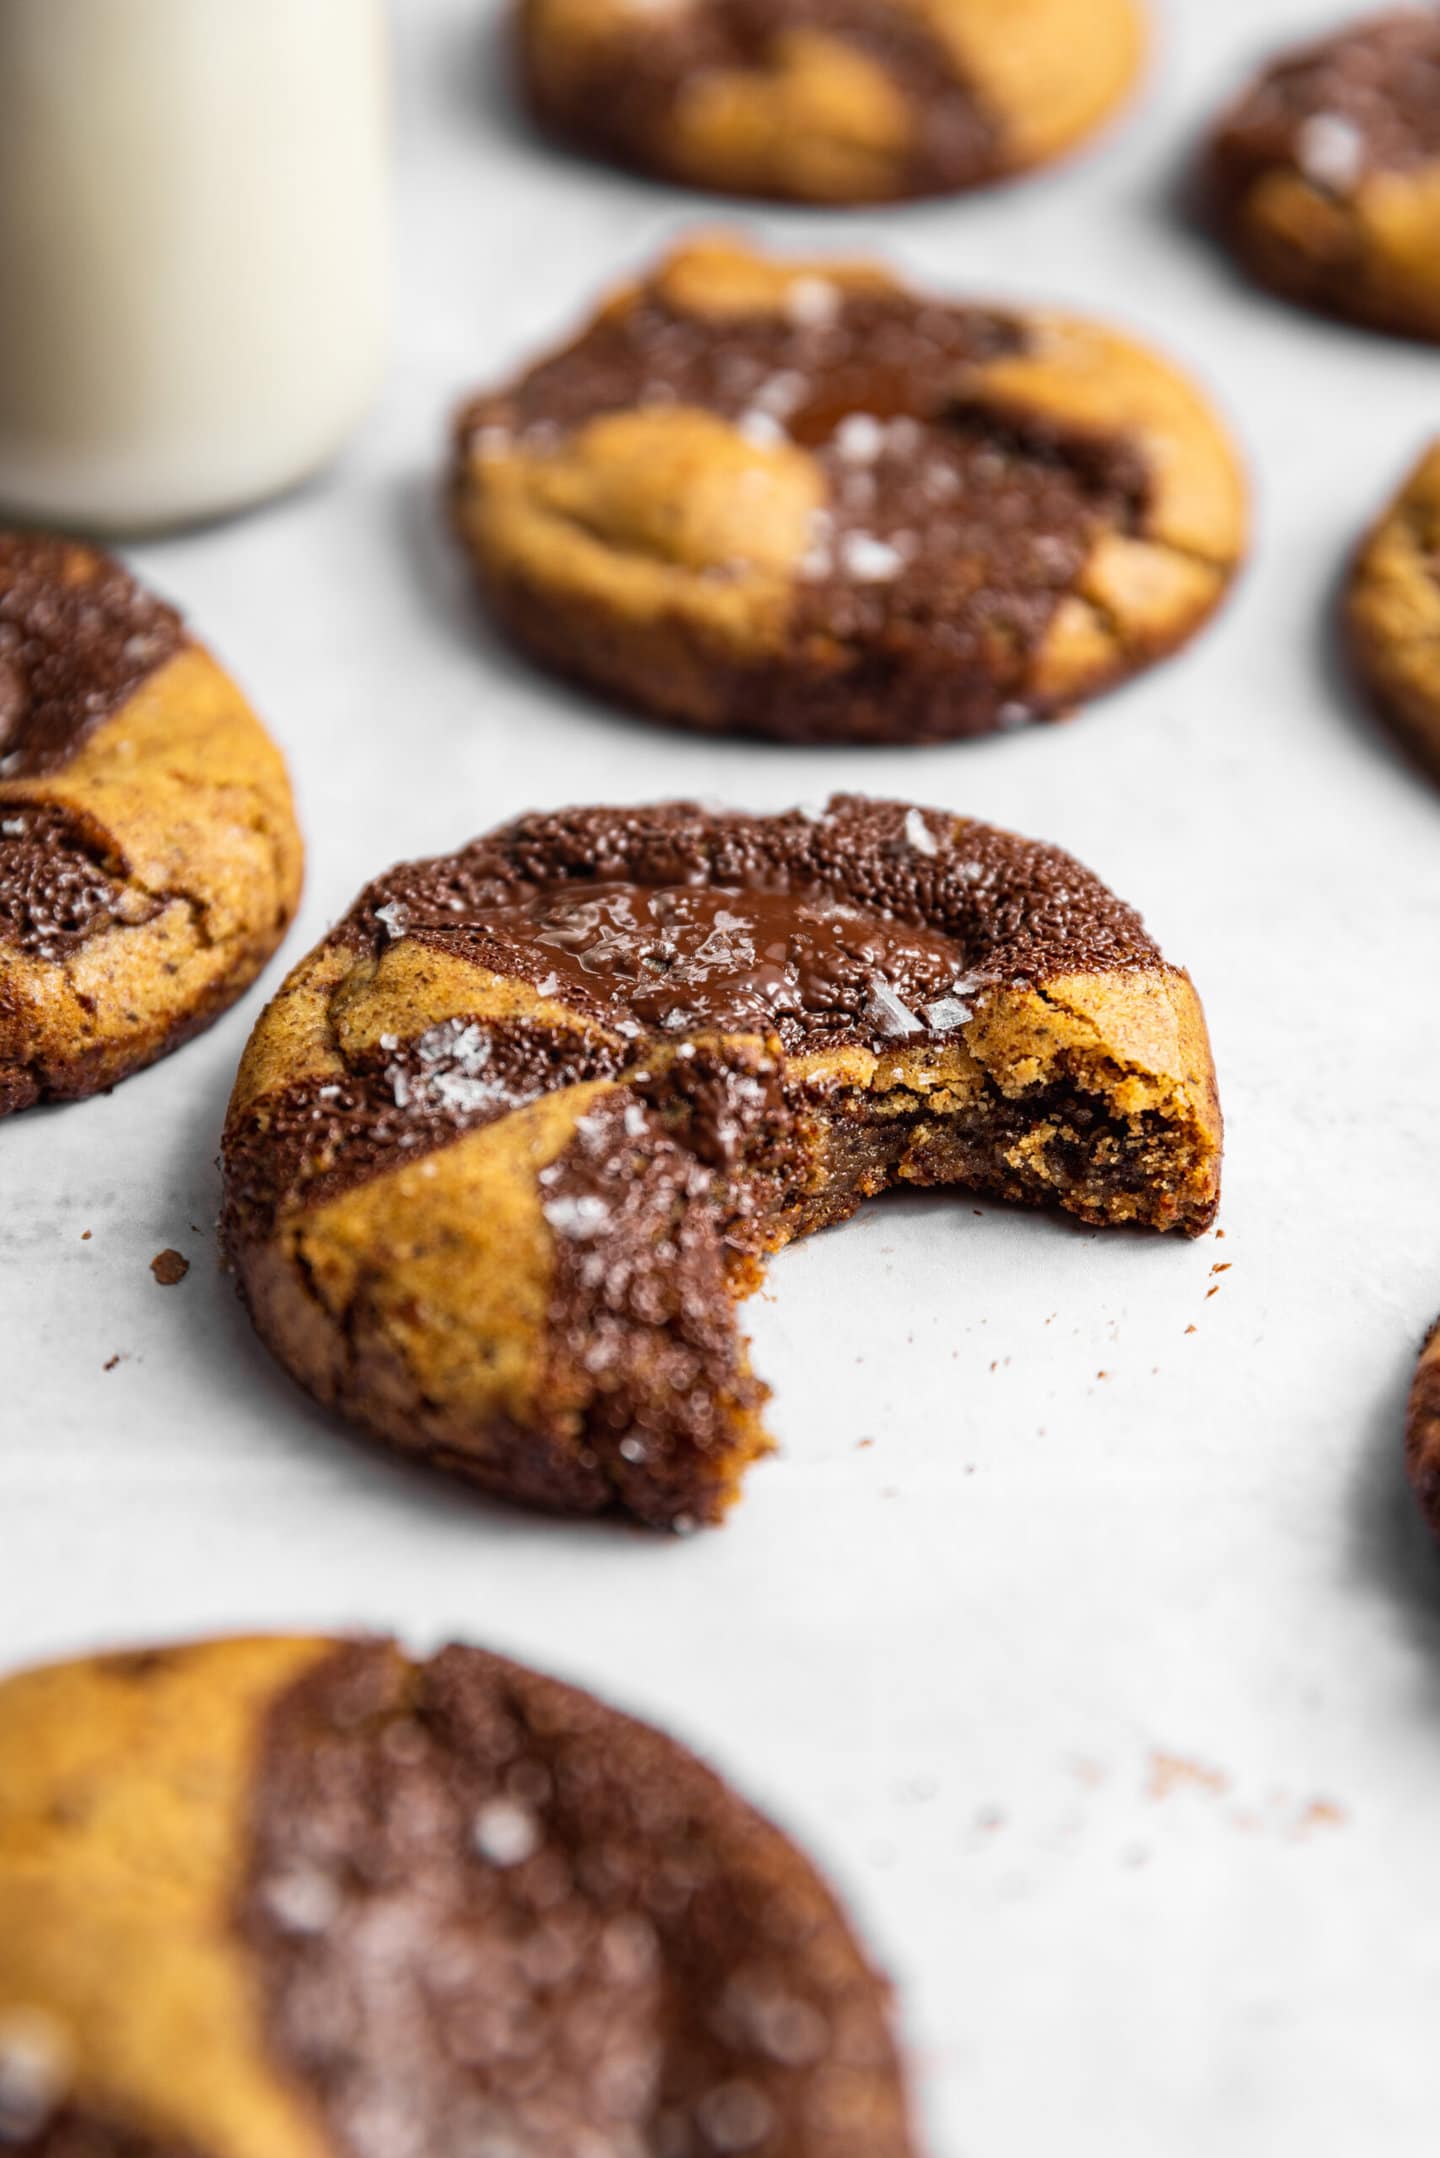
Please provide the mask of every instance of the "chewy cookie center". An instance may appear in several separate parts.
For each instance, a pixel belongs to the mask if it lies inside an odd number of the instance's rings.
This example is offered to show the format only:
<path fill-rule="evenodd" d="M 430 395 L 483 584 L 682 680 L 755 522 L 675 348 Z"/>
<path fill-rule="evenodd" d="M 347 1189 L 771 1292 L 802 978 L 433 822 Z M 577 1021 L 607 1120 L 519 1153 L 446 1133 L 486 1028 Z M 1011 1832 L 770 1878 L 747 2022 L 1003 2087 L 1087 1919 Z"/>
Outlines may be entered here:
<path fill-rule="evenodd" d="M 564 998 L 579 992 L 651 1031 L 677 1036 L 697 1029 L 781 1032 L 782 1038 L 838 1032 L 902 1036 L 959 1024 L 969 1015 L 955 993 L 963 984 L 964 954 L 954 939 L 850 905 L 823 889 L 806 892 L 590 882 L 540 886 L 512 904 L 486 910 L 475 925 L 500 938 L 529 947 L 543 958 L 546 970 L 537 984 L 543 993 Z"/>

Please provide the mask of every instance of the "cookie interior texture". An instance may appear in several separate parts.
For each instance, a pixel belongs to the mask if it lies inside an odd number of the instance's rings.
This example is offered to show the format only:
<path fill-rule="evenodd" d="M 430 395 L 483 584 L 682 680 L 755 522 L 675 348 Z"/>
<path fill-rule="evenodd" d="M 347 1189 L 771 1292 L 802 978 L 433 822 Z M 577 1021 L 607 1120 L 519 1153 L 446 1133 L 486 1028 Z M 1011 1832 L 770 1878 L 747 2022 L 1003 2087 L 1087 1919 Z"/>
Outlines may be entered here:
<path fill-rule="evenodd" d="M 1440 340 L 1440 12 L 1415 7 L 1368 18 L 1275 61 L 1239 100 L 1217 131 L 1210 160 L 1211 199 L 1232 246 L 1259 279 L 1303 304 L 1401 334 Z"/>
<path fill-rule="evenodd" d="M 419 1665 L 386 1643 L 255 1638 L 53 1665 L 0 1683 L 0 2146 L 32 2158 L 584 2158 L 852 2158 L 904 2158 L 912 2149 L 884 1985 L 869 1965 L 832 1894 L 802 1853 L 681 1746 L 584 1694 L 472 1648 L 452 1647 Z"/>
<path fill-rule="evenodd" d="M 253 1035 L 232 1100 L 225 1145 L 225 1244 L 261 1335 L 318 1397 L 386 1439 L 518 1499 L 585 1513 L 618 1507 L 659 1526 L 716 1520 L 768 1439 L 733 1301 L 756 1285 L 758 1259 L 892 1185 L 947 1185 L 1065 1209 L 1085 1222 L 1203 1231 L 1217 1206 L 1221 1128 L 1203 1016 L 1188 977 L 1166 964 L 1135 914 L 1065 854 L 947 813 L 841 796 L 822 812 L 763 818 L 708 813 L 691 804 L 530 816 L 451 857 L 392 870 L 292 975 Z"/>
<path fill-rule="evenodd" d="M 736 240 L 692 240 L 642 284 L 618 293 L 577 340 L 503 390 L 474 399 L 458 417 L 452 480 L 453 516 L 489 606 L 512 637 L 542 663 L 643 711 L 678 723 L 800 740 L 936 741 L 1058 715 L 1179 646 L 1216 606 L 1245 546 L 1245 488 L 1231 444 L 1201 396 L 1167 364 L 1123 338 L 1081 321 L 923 297 L 873 265 L 768 261 Z"/>
<path fill-rule="evenodd" d="M 0 1115 L 41 1100 L 90 1094 L 179 1044 L 238 996 L 279 942 L 299 896 L 301 852 L 283 761 L 232 683 L 189 635 L 175 610 L 144 590 L 116 560 L 82 543 L 36 535 L 0 534 Z"/>
<path fill-rule="evenodd" d="M 533 111 L 545 126 L 593 156 L 718 192 L 830 203 L 881 201 L 958 191 L 995 180 L 1059 155 L 1100 126 L 1132 86 L 1144 42 L 1138 0 L 658 0 L 522 0 L 518 28 L 523 82 Z"/>
<path fill-rule="evenodd" d="M 1346 621 L 1350 651 L 1360 678 L 1412 750 L 1435 773 L 1440 775 L 1440 445 L 1439 441 L 1426 452 L 1359 551 L 1346 592 Z"/>

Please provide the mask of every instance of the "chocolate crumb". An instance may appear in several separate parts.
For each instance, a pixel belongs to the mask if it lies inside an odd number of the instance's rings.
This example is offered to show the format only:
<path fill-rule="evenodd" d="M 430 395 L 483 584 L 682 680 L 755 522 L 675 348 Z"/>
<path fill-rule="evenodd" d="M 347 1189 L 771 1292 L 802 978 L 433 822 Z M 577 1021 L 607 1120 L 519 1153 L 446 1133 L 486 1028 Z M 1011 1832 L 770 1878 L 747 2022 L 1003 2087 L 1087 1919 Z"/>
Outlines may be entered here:
<path fill-rule="evenodd" d="M 189 1273 L 190 1261 L 174 1248 L 168 1248 L 155 1255 L 150 1264 L 155 1279 L 161 1286 L 172 1286 L 177 1284 Z"/>

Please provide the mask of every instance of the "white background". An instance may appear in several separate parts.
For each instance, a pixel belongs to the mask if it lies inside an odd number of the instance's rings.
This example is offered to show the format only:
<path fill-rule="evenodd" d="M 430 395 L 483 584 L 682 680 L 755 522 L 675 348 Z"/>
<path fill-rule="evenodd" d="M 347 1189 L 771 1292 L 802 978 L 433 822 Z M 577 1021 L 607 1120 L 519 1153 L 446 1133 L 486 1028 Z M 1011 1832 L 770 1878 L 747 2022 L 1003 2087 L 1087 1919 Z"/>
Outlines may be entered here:
<path fill-rule="evenodd" d="M 258 516 L 134 552 L 239 674 L 292 759 L 311 856 L 306 905 L 287 963 L 393 858 L 448 848 L 527 805 L 687 793 L 769 808 L 850 786 L 965 810 L 1068 845 L 1144 911 L 1169 954 L 1191 966 L 1210 1015 L 1230 1130 L 1223 1242 L 1099 1235 L 942 1196 L 896 1200 L 779 1261 L 751 1319 L 780 1444 L 724 1530 L 681 1542 L 509 1513 L 356 1448 L 267 1362 L 214 1258 L 215 1154 L 230 1077 L 264 990 L 174 1059 L 91 1104 L 21 1116 L 0 1129 L 0 1629 L 6 1661 L 222 1627 L 390 1626 L 417 1645 L 460 1634 L 572 1676 L 688 1736 L 825 1860 L 897 1983 L 928 2142 L 937 2158 L 1403 2158 L 1435 2150 L 1433 2028 L 1440 2001 L 1440 1573 L 1402 1487 L 1401 1408 L 1415 1348 L 1440 1299 L 1434 954 L 1440 927 L 1440 804 L 1358 710 L 1329 647 L 1333 588 L 1355 534 L 1440 419 L 1436 354 L 1325 326 L 1244 289 L 1182 219 L 1176 191 L 1204 117 L 1261 47 L 1336 18 L 1319 0 L 1169 0 L 1145 97 L 1103 146 L 1073 166 L 978 199 L 872 216 L 759 215 L 781 241 L 883 247 L 942 287 L 1092 308 L 1172 347 L 1210 384 L 1247 443 L 1257 486 L 1257 554 L 1234 604 L 1188 655 L 1063 727 L 950 750 L 827 753 L 688 739 L 592 709 L 497 652 L 471 611 L 435 511 L 446 410 L 568 326 L 596 287 L 714 208 L 546 152 L 511 120 L 478 0 L 407 0 L 401 27 L 399 284 L 394 362 L 384 402 L 339 469 Z M 148 1261 L 171 1244 L 193 1260 L 183 1285 L 159 1289 Z"/>

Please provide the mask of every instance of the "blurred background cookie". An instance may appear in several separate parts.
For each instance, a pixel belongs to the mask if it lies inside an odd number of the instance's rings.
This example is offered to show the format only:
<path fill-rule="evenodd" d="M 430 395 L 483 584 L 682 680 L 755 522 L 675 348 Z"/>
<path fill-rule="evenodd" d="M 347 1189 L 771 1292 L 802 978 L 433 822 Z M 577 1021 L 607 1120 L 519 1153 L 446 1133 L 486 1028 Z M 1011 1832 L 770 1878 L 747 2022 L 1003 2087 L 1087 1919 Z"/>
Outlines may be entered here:
<path fill-rule="evenodd" d="M 824 812 L 766 817 L 707 812 L 689 803 L 531 815 L 448 858 L 400 866 L 378 881 L 289 979 L 256 1028 L 236 1084 L 225 1135 L 224 1242 L 258 1331 L 305 1387 L 377 1436 L 510 1498 L 582 1514 L 617 1509 L 675 1530 L 718 1519 L 768 1441 L 734 1301 L 758 1285 L 760 1256 L 849 1214 L 887 1185 L 949 1185 L 1063 1209 L 1089 1223 L 1202 1232 L 1218 1203 L 1221 1127 L 1204 1019 L 1189 977 L 1165 962 L 1134 912 L 1060 851 L 939 810 L 838 796 Z"/>
<path fill-rule="evenodd" d="M 997 180 L 1056 157 L 1098 128 L 1124 99 L 1136 76 L 1144 40 L 1139 0 L 522 0 L 517 21 L 523 83 L 532 111 L 547 129 L 590 154 L 655 176 L 718 192 L 834 204 L 875 202 L 949 193 Z"/>
<path fill-rule="evenodd" d="M 1360 676 L 1379 707 L 1419 757 L 1440 777 L 1440 442 L 1430 447 L 1362 545 L 1351 573 L 1345 601 L 1349 649 Z"/>
<path fill-rule="evenodd" d="M 801 1852 L 680 1745 L 582 1693 L 475 1649 L 454 1646 L 417 1665 L 386 1641 L 236 1639 L 51 1666 L 0 1683 L 0 2146 L 36 2158 L 391 2158 L 393 2154 L 749 2154 L 765 2158 L 907 2158 L 912 2148 L 884 1984 L 868 1963 L 833 1895 Z"/>
<path fill-rule="evenodd" d="M 925 742 L 972 736 L 1057 715 L 1173 651 L 1201 626 L 1221 597 L 1245 547 L 1245 492 L 1234 449 L 1204 397 L 1172 366 L 1120 335 L 1074 318 L 927 298 L 873 264 L 773 261 L 728 238 L 699 238 L 608 302 L 576 341 L 507 388 L 474 399 L 457 421 L 452 482 L 454 518 L 492 613 L 533 658 L 632 707 L 688 726 L 811 741 Z"/>
<path fill-rule="evenodd" d="M 1440 341 L 1440 13 L 1426 5 L 1369 17 L 1324 40 L 1280 57 L 1250 86 L 1219 126 L 1209 153 L 1209 190 L 1216 217 L 1234 253 L 1258 280 L 1296 302 L 1388 331 Z"/>
<path fill-rule="evenodd" d="M 60 538 L 0 533 L 0 1114 L 105 1088 L 201 1031 L 249 985 L 283 937 L 298 900 L 303 854 L 282 758 L 233 683 L 188 632 L 175 610 L 142 589 L 119 563 L 90 546 Z"/>

